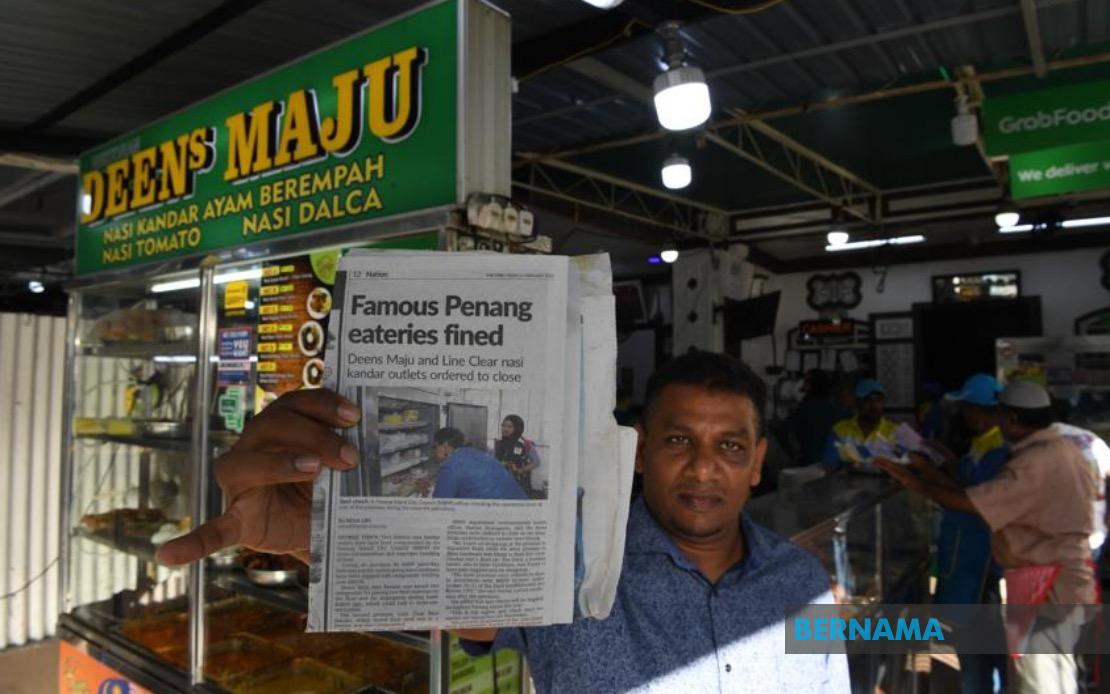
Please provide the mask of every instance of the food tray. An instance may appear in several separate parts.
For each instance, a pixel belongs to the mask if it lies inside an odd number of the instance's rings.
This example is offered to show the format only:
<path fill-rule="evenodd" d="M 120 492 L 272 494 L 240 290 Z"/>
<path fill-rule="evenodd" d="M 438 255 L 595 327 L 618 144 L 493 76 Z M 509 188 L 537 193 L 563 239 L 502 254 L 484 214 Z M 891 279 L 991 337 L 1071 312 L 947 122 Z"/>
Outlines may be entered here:
<path fill-rule="evenodd" d="M 277 647 L 266 641 L 248 634 L 238 633 L 229 639 L 209 645 L 205 653 L 204 672 L 207 678 L 222 684 L 264 668 L 288 661 L 292 655 L 289 651 Z"/>
<path fill-rule="evenodd" d="M 428 661 L 426 655 L 391 641 L 372 636 L 359 634 L 338 649 L 323 654 L 318 658 L 329 666 L 342 670 L 358 677 L 366 683 L 399 694 L 426 690 L 428 681 Z"/>
<path fill-rule="evenodd" d="M 124 621 L 120 627 L 120 632 L 128 639 L 164 657 L 176 650 L 183 649 L 188 641 L 188 616 L 184 613 L 172 613 Z"/>
<path fill-rule="evenodd" d="M 259 670 L 228 682 L 224 686 L 237 694 L 345 694 L 359 689 L 363 684 L 358 678 L 342 671 L 327 666 L 315 660 L 307 658 L 298 658 L 290 662 Z"/>
<path fill-rule="evenodd" d="M 243 597 L 234 597 L 207 605 L 205 620 L 208 642 L 221 641 L 236 633 L 254 633 L 280 614 L 256 601 Z"/>
<path fill-rule="evenodd" d="M 286 634 L 269 640 L 277 646 L 288 649 L 299 656 L 317 658 L 325 653 L 343 648 L 352 643 L 363 643 L 361 634 L 341 633 L 301 633 Z"/>

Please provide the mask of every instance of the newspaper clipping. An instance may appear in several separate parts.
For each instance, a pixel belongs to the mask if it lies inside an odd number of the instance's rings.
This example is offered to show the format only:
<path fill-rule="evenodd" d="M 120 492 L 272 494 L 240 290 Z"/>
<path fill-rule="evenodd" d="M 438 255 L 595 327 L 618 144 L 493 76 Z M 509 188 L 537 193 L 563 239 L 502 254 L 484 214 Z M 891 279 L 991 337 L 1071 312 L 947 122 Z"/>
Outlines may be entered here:
<path fill-rule="evenodd" d="M 360 451 L 361 463 L 350 471 L 321 474 L 314 491 L 309 629 L 317 631 L 381 630 L 549 624 L 571 621 L 574 605 L 579 432 L 577 416 L 567 419 L 569 399 L 578 400 L 580 381 L 567 367 L 579 364 L 581 317 L 570 288 L 573 273 L 566 257 L 357 251 L 342 260 L 336 282 L 325 364 L 325 384 L 362 407 L 362 421 L 342 434 Z"/>

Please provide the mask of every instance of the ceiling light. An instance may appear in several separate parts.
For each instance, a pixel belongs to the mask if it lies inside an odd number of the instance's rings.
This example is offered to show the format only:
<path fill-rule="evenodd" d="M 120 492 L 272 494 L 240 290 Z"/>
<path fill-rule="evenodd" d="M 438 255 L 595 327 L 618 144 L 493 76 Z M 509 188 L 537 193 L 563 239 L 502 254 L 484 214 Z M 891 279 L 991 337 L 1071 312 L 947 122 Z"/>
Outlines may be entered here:
<path fill-rule="evenodd" d="M 659 75 L 654 82 L 654 102 L 659 123 L 666 129 L 678 131 L 691 129 L 705 123 L 711 115 L 712 109 L 710 95 L 704 74 L 700 68 L 689 66 L 674 67 Z"/>
<path fill-rule="evenodd" d="M 975 144 L 978 139 L 978 123 L 975 114 L 971 112 L 965 96 L 961 95 L 957 100 L 957 114 L 950 120 L 952 142 L 958 146 L 966 146 Z"/>
<path fill-rule="evenodd" d="M 1020 213 L 1011 205 L 1005 204 L 1000 206 L 994 217 L 996 224 L 999 228 L 1008 227 L 1012 227 L 1018 224 L 1020 220 Z"/>
<path fill-rule="evenodd" d="M 997 231 L 1003 234 L 1031 232 L 1035 226 L 1032 224 L 1022 224 L 1020 225 L 1016 225 L 1001 227 Z"/>
<path fill-rule="evenodd" d="M 879 247 L 889 245 L 904 245 L 918 243 L 925 241 L 925 237 L 921 235 L 908 235 L 906 236 L 850 242 L 845 243 L 838 245 L 827 245 L 825 251 L 830 252 L 857 250 Z"/>
<path fill-rule="evenodd" d="M 45 288 L 44 284 L 40 281 L 36 280 L 32 280 L 28 282 L 28 290 L 32 293 L 39 294 L 44 292 Z"/>
<path fill-rule="evenodd" d="M 200 282 L 199 278 L 186 278 L 188 279 L 176 280 L 152 284 L 150 287 L 150 292 L 155 293 L 162 293 L 187 289 L 192 289 L 200 286 Z"/>
<path fill-rule="evenodd" d="M 92 208 L 92 196 L 88 193 L 83 192 L 81 196 L 81 211 L 83 215 L 90 215 Z"/>
<path fill-rule="evenodd" d="M 587 3 L 595 7 L 606 10 L 614 8 L 621 4 L 624 0 L 583 0 Z"/>
<path fill-rule="evenodd" d="M 1066 220 L 1060 224 L 1064 228 L 1079 228 L 1091 226 L 1095 226 L 1110 225 L 1110 217 L 1096 217 L 1094 218 L 1085 218 L 1070 220 Z"/>
<path fill-rule="evenodd" d="M 850 237 L 848 232 L 841 230 L 835 230 L 829 232 L 827 235 L 827 241 L 829 246 L 840 246 L 848 243 Z"/>
<path fill-rule="evenodd" d="M 661 258 L 657 255 L 653 255 L 648 257 L 647 264 L 657 265 L 663 262 Z"/>
<path fill-rule="evenodd" d="M 661 176 L 663 184 L 666 188 L 674 190 L 686 188 L 692 182 L 692 170 L 688 160 L 684 157 L 674 155 L 664 161 L 661 171 Z"/>
<path fill-rule="evenodd" d="M 664 263 L 671 264 L 675 262 L 679 257 L 679 252 L 673 243 L 669 243 L 664 246 L 659 255 L 661 259 Z"/>

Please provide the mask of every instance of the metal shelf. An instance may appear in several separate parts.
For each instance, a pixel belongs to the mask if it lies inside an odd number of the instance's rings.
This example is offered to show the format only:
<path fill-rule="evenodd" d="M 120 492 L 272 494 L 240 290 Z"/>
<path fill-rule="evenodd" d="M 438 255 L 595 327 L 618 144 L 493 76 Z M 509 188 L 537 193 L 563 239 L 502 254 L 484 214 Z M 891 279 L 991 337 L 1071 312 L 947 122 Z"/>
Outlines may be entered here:
<path fill-rule="evenodd" d="M 301 613 L 308 612 L 308 602 L 306 590 L 300 586 L 281 588 L 259 586 L 250 581 L 240 569 L 222 570 L 207 568 L 206 570 L 215 585 L 238 594 L 247 596 L 273 607 L 280 609 Z"/>
<path fill-rule="evenodd" d="M 411 461 L 406 461 L 401 465 L 386 469 L 384 467 L 381 474 L 383 478 L 405 471 L 413 467 L 424 463 L 428 461 L 429 457 L 425 456 L 418 459 L 414 459 Z"/>
<path fill-rule="evenodd" d="M 422 448 L 428 445 L 431 441 L 426 441 L 419 443 L 414 443 L 396 447 L 380 450 L 379 455 L 383 456 L 405 450 L 408 450 L 416 448 Z"/>
<path fill-rule="evenodd" d="M 163 450 L 179 451 L 183 452 L 191 449 L 190 441 L 186 439 L 178 439 L 102 434 L 77 434 L 74 438 L 105 443 L 110 443 Z"/>
<path fill-rule="evenodd" d="M 73 531 L 74 535 L 112 549 L 138 558 L 148 562 L 154 562 L 154 554 L 156 549 L 149 539 L 145 540 L 134 537 L 130 537 L 113 533 L 91 531 L 78 525 Z"/>
<path fill-rule="evenodd" d="M 417 422 L 406 422 L 398 424 L 389 424 L 379 423 L 378 428 L 379 432 L 387 432 L 418 428 L 427 427 L 430 423 L 427 421 L 421 421 Z"/>
<path fill-rule="evenodd" d="M 196 355 L 197 345 L 196 341 L 179 341 L 177 342 L 119 342 L 98 344 L 82 345 L 79 350 L 79 354 L 83 356 L 93 356 L 119 358 L 151 359 L 160 356 L 175 357 Z"/>

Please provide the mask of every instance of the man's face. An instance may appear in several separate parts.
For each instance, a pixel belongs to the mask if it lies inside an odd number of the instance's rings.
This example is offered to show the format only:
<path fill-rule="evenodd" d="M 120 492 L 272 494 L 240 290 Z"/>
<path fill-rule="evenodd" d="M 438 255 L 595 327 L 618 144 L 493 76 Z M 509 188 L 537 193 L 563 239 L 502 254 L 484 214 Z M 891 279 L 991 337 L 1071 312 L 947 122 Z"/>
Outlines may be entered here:
<path fill-rule="evenodd" d="M 860 419 L 865 421 L 876 422 L 881 419 L 884 413 L 885 397 L 879 392 L 858 400 L 859 415 Z"/>
<path fill-rule="evenodd" d="M 446 443 L 436 443 L 434 446 L 434 455 L 437 463 L 443 463 L 452 451 L 451 447 Z"/>
<path fill-rule="evenodd" d="M 635 469 L 643 475 L 643 491 L 646 503 L 661 526 L 677 541 L 702 543 L 739 534 L 739 513 L 749 497 L 751 488 L 759 483 L 767 442 L 758 433 L 756 410 L 748 397 L 732 393 L 712 391 L 696 385 L 669 384 L 661 392 L 640 432 Z"/>
<path fill-rule="evenodd" d="M 501 424 L 501 434 L 503 438 L 507 438 L 511 437 L 514 433 L 514 428 L 513 424 L 510 420 L 506 419 Z"/>

